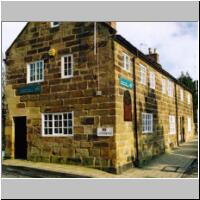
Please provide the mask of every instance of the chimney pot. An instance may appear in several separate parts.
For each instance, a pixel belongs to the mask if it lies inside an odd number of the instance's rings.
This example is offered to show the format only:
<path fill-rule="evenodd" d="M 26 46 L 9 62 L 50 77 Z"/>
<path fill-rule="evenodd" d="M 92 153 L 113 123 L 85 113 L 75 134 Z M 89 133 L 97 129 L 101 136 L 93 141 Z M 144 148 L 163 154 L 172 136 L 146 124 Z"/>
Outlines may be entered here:
<path fill-rule="evenodd" d="M 159 63 L 159 53 L 158 55 L 157 50 L 155 47 L 152 51 L 152 48 L 149 48 L 149 54 L 146 56 L 154 62 Z"/>
<path fill-rule="evenodd" d="M 152 48 L 149 48 L 149 55 L 152 54 Z"/>

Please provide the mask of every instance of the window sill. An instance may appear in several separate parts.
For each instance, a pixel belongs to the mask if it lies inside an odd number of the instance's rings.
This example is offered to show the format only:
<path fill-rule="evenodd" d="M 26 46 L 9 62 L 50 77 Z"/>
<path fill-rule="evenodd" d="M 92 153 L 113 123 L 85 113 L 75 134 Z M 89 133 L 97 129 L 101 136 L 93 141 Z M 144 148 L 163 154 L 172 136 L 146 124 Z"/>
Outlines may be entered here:
<path fill-rule="evenodd" d="M 39 81 L 29 82 L 26 83 L 28 84 L 32 84 L 41 83 L 45 81 L 43 80 Z"/>
<path fill-rule="evenodd" d="M 63 79 L 67 79 L 75 77 L 72 75 L 70 76 L 64 76 L 60 77 Z"/>
<path fill-rule="evenodd" d="M 75 135 L 73 134 L 71 135 L 42 135 L 42 137 L 73 137 Z"/>

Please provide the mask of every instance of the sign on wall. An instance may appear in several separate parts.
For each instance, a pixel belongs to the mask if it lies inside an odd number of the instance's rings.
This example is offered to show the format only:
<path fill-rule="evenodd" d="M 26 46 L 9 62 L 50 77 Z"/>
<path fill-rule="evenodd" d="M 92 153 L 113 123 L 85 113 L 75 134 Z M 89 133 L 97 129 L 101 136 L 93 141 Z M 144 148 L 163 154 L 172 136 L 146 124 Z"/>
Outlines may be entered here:
<path fill-rule="evenodd" d="M 113 128 L 109 127 L 111 128 L 97 128 L 97 136 L 113 136 Z"/>
<path fill-rule="evenodd" d="M 37 84 L 31 84 L 33 85 L 28 85 L 21 87 L 16 90 L 16 94 L 18 95 L 31 94 L 40 93 L 41 91 L 41 85 Z"/>
<path fill-rule="evenodd" d="M 133 82 L 121 76 L 120 75 L 119 81 L 121 86 L 122 86 L 126 88 L 131 89 L 133 88 Z"/>

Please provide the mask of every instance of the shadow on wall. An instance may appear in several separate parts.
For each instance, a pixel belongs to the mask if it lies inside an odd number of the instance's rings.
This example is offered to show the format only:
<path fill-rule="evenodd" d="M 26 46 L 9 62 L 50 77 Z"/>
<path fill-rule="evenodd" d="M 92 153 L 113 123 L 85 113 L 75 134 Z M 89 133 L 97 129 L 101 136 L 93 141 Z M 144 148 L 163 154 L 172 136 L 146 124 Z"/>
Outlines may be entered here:
<path fill-rule="evenodd" d="M 145 95 L 145 103 L 139 102 L 139 115 L 138 119 L 139 125 L 138 133 L 139 143 L 138 141 L 139 149 L 139 161 L 140 165 L 143 165 L 150 160 L 156 156 L 161 154 L 165 152 L 165 142 L 163 125 L 162 125 L 160 120 L 159 119 L 159 113 L 158 108 L 157 97 L 154 89 L 150 89 L 150 87 L 148 87 L 148 91 Z M 142 133 L 142 115 L 143 111 L 145 113 L 152 113 L 153 115 L 153 132 L 146 133 Z"/>

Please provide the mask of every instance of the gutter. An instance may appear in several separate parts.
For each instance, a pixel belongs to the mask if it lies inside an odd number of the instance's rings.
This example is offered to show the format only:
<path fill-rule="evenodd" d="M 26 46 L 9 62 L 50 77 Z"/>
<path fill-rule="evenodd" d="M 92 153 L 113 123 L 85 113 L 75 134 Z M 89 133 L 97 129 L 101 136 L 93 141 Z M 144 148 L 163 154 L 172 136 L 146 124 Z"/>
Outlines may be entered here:
<path fill-rule="evenodd" d="M 131 52 L 137 56 L 139 58 L 148 64 L 156 70 L 166 76 L 171 79 L 176 83 L 181 86 L 186 90 L 190 92 L 192 95 L 192 91 L 184 85 L 181 83 L 173 76 L 168 72 L 161 67 L 163 66 L 155 62 L 153 62 L 143 53 L 139 50 L 133 45 L 123 37 L 121 35 L 117 35 L 117 34 L 113 36 L 114 40 L 126 48 Z"/>
<path fill-rule="evenodd" d="M 135 145 L 136 153 L 136 157 L 134 161 L 135 166 L 138 167 L 139 165 L 139 154 L 138 139 L 138 134 L 137 119 L 137 103 L 136 88 L 136 66 L 135 68 L 136 62 L 136 58 L 138 57 L 134 58 L 133 59 L 133 81 L 134 85 L 133 88 L 134 104 L 134 133 Z"/>
<path fill-rule="evenodd" d="M 178 104 L 177 100 L 178 102 L 177 97 L 177 86 L 175 82 L 175 99 L 176 113 L 176 132 L 177 142 L 177 146 L 179 146 L 179 141 L 178 128 Z"/>

